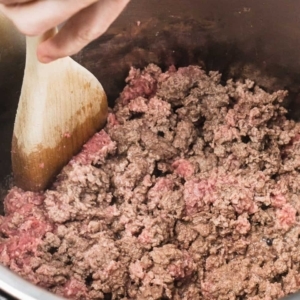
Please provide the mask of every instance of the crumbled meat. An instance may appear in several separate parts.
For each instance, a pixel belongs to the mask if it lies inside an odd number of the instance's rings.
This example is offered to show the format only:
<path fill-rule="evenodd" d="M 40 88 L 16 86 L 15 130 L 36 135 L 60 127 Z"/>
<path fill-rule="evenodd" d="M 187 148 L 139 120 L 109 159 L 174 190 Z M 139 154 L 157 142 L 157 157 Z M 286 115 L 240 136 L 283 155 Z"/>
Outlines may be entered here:
<path fill-rule="evenodd" d="M 178 69 L 171 67 L 165 74 L 156 65 L 150 65 L 143 70 L 131 69 L 126 81 L 127 85 L 109 115 L 105 129 L 95 135 L 63 170 L 52 187 L 41 194 L 23 191 L 15 187 L 7 195 L 5 201 L 5 216 L 0 216 L 0 262 L 34 283 L 62 296 L 72 299 L 110 299 L 239 300 L 274 300 L 300 289 L 300 228 L 299 224 L 300 202 L 300 124 L 286 118 L 286 111 L 281 104 L 287 93 L 282 90 L 269 95 L 250 81 L 240 82 L 228 81 L 224 86 L 220 82 L 220 74 L 211 71 L 208 75 L 196 65 Z"/>

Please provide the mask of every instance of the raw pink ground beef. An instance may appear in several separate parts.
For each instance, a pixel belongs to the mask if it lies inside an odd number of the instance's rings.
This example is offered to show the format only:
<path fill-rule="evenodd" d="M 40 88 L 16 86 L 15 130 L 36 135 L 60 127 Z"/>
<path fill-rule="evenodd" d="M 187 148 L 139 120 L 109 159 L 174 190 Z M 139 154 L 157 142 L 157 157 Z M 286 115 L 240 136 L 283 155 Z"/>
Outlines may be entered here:
<path fill-rule="evenodd" d="M 170 70 L 164 73 L 155 65 L 150 65 L 143 70 L 131 69 L 126 86 L 109 115 L 106 127 L 94 136 L 63 170 L 52 187 L 41 194 L 23 191 L 15 187 L 9 192 L 5 200 L 5 216 L 0 216 L 0 261 L 25 278 L 55 293 L 71 299 L 143 299 L 256 300 L 277 299 L 300 289 L 300 245 L 299 241 L 300 183 L 300 125 L 286 118 L 286 110 L 280 105 L 286 95 L 284 91 L 268 94 L 248 80 L 243 83 L 230 81 L 221 86 L 218 72 L 207 73 L 195 66 Z"/>

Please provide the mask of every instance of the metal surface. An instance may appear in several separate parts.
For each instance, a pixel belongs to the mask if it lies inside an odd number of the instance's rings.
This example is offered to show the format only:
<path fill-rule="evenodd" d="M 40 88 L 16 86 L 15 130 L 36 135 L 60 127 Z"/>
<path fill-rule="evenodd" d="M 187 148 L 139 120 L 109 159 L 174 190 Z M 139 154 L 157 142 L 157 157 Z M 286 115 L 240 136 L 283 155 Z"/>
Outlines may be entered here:
<path fill-rule="evenodd" d="M 7 269 L 0 265 L 0 287 L 1 289 L 17 299 L 24 300 L 63 300 L 63 298 L 54 295 L 44 290 L 33 285 L 11 272 Z"/>
<path fill-rule="evenodd" d="M 290 0 L 132 0 L 128 8 L 103 37 L 94 42 L 75 57 L 81 64 L 95 74 L 102 84 L 108 95 L 111 105 L 124 85 L 125 76 L 131 66 L 142 67 L 151 62 L 159 64 L 164 69 L 170 65 L 183 66 L 190 64 L 200 64 L 207 70 L 219 70 L 223 74 L 222 79 L 247 77 L 254 80 L 267 90 L 288 89 L 290 95 L 286 104 L 292 117 L 299 120 L 300 94 L 300 1 Z M 10 146 L 14 115 L 21 85 L 24 65 L 24 48 L 10 37 L 4 42 L 0 39 L 0 154 L 0 181 L 11 172 L 10 165 Z M 292 295 L 288 300 L 300 299 L 300 295 Z M 15 289 L 23 288 L 15 284 Z M 44 295 L 38 299 L 46 299 Z M 8 289 L 10 283 L 6 283 Z"/>
<path fill-rule="evenodd" d="M 300 293 L 296 293 L 294 294 L 283 298 L 282 300 L 299 300 L 300 298 Z"/>
<path fill-rule="evenodd" d="M 10 144 L 12 133 L 12 128 L 20 91 L 22 81 L 24 65 L 25 65 L 25 39 L 4 16 L 0 12 L 0 167 L 0 182 L 3 182 L 3 178 L 9 173 L 11 168 L 10 155 Z M 1 185 L 0 183 L 0 198 L 1 196 Z M 0 206 L 0 214 L 1 212 L 1 204 Z"/>

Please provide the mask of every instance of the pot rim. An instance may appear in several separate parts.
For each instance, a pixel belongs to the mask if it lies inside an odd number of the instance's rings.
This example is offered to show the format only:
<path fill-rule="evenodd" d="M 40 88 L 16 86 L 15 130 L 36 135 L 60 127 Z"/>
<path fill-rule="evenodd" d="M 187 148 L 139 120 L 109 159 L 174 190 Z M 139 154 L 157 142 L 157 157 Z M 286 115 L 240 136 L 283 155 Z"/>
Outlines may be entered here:
<path fill-rule="evenodd" d="M 60 297 L 41 288 L 27 281 L 7 268 L 0 264 L 0 299 L 5 300 L 7 298 L 2 298 L 1 294 L 1 290 L 14 297 L 17 299 L 26 300 L 64 300 L 65 298 Z"/>

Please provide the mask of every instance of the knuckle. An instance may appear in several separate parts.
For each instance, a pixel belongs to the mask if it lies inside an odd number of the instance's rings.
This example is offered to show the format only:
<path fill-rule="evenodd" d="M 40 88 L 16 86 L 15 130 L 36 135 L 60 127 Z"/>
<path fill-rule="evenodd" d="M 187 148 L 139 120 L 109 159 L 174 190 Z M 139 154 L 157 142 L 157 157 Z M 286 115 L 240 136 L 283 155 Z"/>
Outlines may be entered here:
<path fill-rule="evenodd" d="M 17 20 L 18 21 L 14 22 L 15 26 L 17 27 L 20 32 L 27 36 L 36 36 L 42 34 L 42 32 L 39 27 L 35 24 L 34 24 L 27 22 L 26 23 L 20 22 Z"/>
<path fill-rule="evenodd" d="M 131 0 L 113 0 L 113 2 L 117 5 L 123 6 L 127 5 L 130 1 Z"/>
<path fill-rule="evenodd" d="M 102 30 L 92 28 L 88 28 L 90 29 L 79 30 L 76 36 L 77 41 L 81 44 L 86 44 L 92 41 L 98 37 L 102 34 Z"/>
<path fill-rule="evenodd" d="M 80 9 L 82 9 L 89 6 L 98 1 L 99 0 L 81 0 L 83 1 L 78 1 L 78 4 L 77 4 Z"/>

